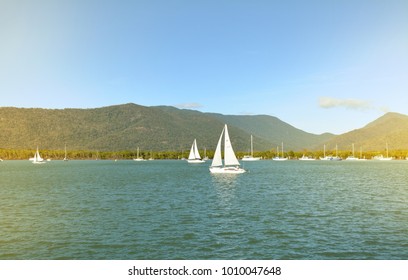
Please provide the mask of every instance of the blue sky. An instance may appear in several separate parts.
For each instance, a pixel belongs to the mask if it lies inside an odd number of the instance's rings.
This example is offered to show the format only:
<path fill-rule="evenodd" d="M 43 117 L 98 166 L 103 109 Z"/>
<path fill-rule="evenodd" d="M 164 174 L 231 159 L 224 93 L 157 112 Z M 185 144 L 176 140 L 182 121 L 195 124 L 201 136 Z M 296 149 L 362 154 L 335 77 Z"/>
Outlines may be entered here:
<path fill-rule="evenodd" d="M 266 114 L 275 116 L 296 127 L 312 133 L 341 133 L 359 128 L 390 111 L 408 114 L 408 0 L 277 1 L 245 0 L 192 1 L 180 0 L 135 0 L 131 1 L 95 0 L 0 0 L 0 106 L 55 108 L 92 108 L 131 102 L 146 106 L 167 105 L 225 114 Z"/>

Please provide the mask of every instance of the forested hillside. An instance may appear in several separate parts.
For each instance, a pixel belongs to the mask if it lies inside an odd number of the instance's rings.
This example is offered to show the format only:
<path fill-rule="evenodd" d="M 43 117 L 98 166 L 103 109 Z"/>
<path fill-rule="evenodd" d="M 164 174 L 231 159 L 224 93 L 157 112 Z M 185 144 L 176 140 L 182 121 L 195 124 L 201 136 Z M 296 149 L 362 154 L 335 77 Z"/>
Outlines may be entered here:
<path fill-rule="evenodd" d="M 70 150 L 97 150 L 101 151 L 134 150 L 138 147 L 142 150 L 164 151 L 169 150 L 188 150 L 195 137 L 200 149 L 214 149 L 224 123 L 228 124 L 235 150 L 248 151 L 250 146 L 250 134 L 254 135 L 254 149 L 260 151 L 275 149 L 283 141 L 287 149 L 297 150 L 310 148 L 314 144 L 326 141 L 333 135 L 315 135 L 302 131 L 287 124 L 276 118 L 268 116 L 228 116 L 206 113 L 190 110 L 181 110 L 173 107 L 165 106 L 147 107 L 134 104 L 126 104 L 92 109 L 42 109 L 12 108 L 8 107 L 0 108 L 0 148 L 13 149 L 33 149 L 38 146 L 44 149 L 50 149 L 63 150 L 65 143 Z"/>
<path fill-rule="evenodd" d="M 236 151 L 248 152 L 250 147 L 250 135 L 254 135 L 254 151 L 268 151 L 275 150 L 283 141 L 285 151 L 305 151 L 322 150 L 325 143 L 328 150 L 333 150 L 336 144 L 341 151 L 351 150 L 353 142 L 357 151 L 361 148 L 365 151 L 384 151 L 387 143 L 391 150 L 399 150 L 408 149 L 408 116 L 395 113 L 388 113 L 364 127 L 338 136 L 327 133 L 322 135 L 311 134 L 294 127 L 274 117 L 265 115 L 245 116 L 236 116 L 207 113 L 191 110 L 183 110 L 167 106 L 146 107 L 134 104 L 119 105 L 92 109 L 56 109 L 16 108 L 6 107 L 0 108 L 0 149 L 9 149 L 32 150 L 38 146 L 42 149 L 53 150 L 63 150 L 66 144 L 68 150 L 113 151 L 134 151 L 138 146 L 143 151 L 188 151 L 195 137 L 200 149 L 214 150 L 224 124 L 228 124 L 232 142 Z"/>

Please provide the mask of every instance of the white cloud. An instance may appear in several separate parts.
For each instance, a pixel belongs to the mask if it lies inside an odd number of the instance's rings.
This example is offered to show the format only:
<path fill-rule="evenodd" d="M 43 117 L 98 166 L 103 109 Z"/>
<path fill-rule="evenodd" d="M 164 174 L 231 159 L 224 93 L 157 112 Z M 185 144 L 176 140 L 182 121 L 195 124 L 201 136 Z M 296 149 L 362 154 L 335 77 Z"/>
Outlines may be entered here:
<path fill-rule="evenodd" d="M 192 103 L 184 103 L 175 105 L 175 107 L 179 108 L 180 109 L 196 109 L 201 108 L 204 106 L 198 103 L 194 103 L 194 102 Z"/>
<path fill-rule="evenodd" d="M 370 101 L 365 100 L 351 99 L 340 99 L 329 97 L 320 97 L 319 100 L 319 106 L 326 109 L 338 107 L 343 107 L 348 109 L 359 110 L 369 109 L 373 109 L 373 108 Z"/>

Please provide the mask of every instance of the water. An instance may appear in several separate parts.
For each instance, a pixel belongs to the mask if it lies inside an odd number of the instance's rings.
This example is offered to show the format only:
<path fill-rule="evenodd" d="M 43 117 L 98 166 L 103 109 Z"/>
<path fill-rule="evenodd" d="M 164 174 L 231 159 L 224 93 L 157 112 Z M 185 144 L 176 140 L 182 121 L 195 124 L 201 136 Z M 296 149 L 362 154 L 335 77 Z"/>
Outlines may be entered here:
<path fill-rule="evenodd" d="M 34 165 L 27 161 L 5 161 L 0 164 L 0 259 L 264 259 L 408 259 L 408 161 L 378 162 L 311 162 L 289 161 L 285 162 L 263 161 L 243 164 L 249 174 L 222 176 L 209 174 L 208 164 L 190 165 L 184 161 L 149 161 L 145 162 L 123 161 L 56 161 L 41 165 Z"/>

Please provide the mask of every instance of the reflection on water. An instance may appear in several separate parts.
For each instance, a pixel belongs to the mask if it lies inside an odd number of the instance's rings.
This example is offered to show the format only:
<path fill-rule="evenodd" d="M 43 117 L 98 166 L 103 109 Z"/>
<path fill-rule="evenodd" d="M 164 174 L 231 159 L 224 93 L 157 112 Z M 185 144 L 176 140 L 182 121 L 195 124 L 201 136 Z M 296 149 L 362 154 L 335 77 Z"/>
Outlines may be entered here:
<path fill-rule="evenodd" d="M 212 174 L 211 178 L 213 187 L 214 187 L 218 199 L 221 206 L 226 207 L 231 206 L 231 202 L 234 201 L 235 194 L 237 186 L 237 174 Z"/>

